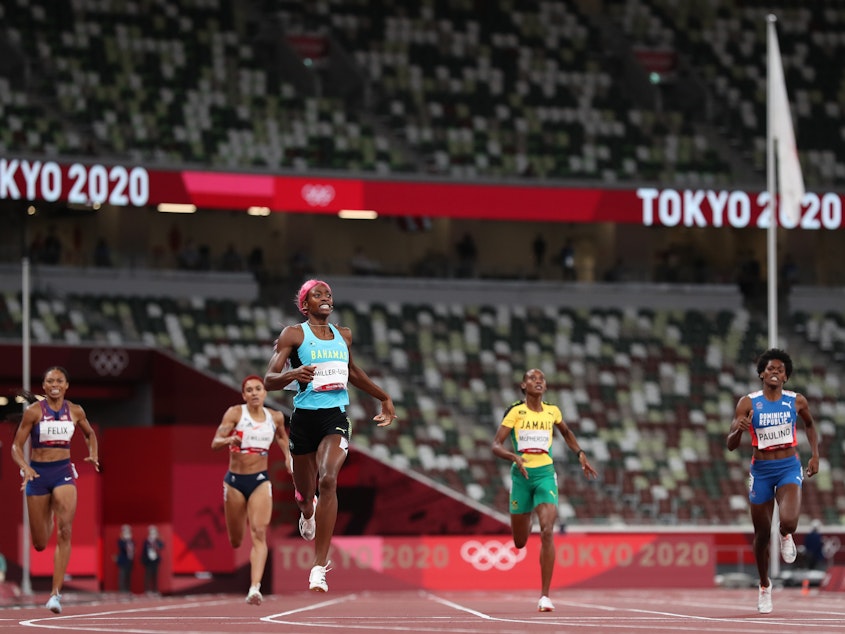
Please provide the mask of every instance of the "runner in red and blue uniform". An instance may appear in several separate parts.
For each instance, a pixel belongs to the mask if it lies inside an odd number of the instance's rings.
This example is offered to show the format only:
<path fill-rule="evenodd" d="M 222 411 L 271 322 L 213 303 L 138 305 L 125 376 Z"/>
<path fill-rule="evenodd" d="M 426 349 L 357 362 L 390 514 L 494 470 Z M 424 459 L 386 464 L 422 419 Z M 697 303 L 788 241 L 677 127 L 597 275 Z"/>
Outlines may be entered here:
<path fill-rule="evenodd" d="M 83 432 L 88 446 L 88 454 L 84 461 L 92 464 L 96 471 L 100 470 L 97 439 L 82 407 L 64 399 L 69 385 L 67 370 L 54 365 L 45 372 L 42 386 L 46 398 L 33 403 L 25 410 L 15 436 L 11 451 L 13 460 L 20 467 L 29 515 L 32 544 L 37 551 L 45 550 L 53 530 L 54 518 L 56 526 L 56 545 L 51 595 L 45 607 L 58 615 L 62 612 L 61 591 L 70 556 L 72 525 L 77 506 L 76 470 L 70 459 L 71 439 L 77 427 Z M 24 446 L 28 437 L 31 442 L 31 453 L 29 462 L 25 459 Z"/>
<path fill-rule="evenodd" d="M 750 472 L 749 503 L 754 532 L 753 546 L 760 582 L 758 596 L 758 611 L 763 614 L 772 612 L 772 585 L 769 576 L 769 557 L 774 504 L 778 504 L 781 556 L 786 563 L 795 562 L 797 551 L 792 535 L 797 527 L 801 506 L 801 492 L 804 473 L 808 477 L 814 476 L 819 470 L 818 436 L 806 397 L 793 391 L 785 390 L 784 386 L 792 373 L 794 363 L 785 351 L 774 348 L 763 353 L 757 360 L 757 372 L 763 388 L 739 398 L 726 443 L 728 449 L 732 451 L 739 446 L 744 432 L 749 431 L 753 450 Z M 803 422 L 812 453 L 804 472 L 797 448 L 798 443 L 796 423 L 799 416 Z"/>

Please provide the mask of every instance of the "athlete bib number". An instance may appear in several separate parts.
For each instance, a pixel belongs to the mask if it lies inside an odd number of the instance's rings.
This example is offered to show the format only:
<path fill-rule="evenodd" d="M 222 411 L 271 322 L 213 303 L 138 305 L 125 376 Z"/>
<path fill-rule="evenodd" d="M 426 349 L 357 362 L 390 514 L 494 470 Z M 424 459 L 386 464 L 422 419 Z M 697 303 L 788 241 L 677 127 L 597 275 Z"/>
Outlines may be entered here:
<path fill-rule="evenodd" d="M 763 449 L 774 446 L 791 445 L 794 440 L 792 423 L 785 423 L 757 429 L 756 432 L 758 443 L 758 448 Z"/>
<path fill-rule="evenodd" d="M 517 450 L 521 453 L 532 453 L 536 454 L 543 453 L 548 453 L 551 442 L 550 432 L 546 430 L 526 430 L 524 429 L 517 432 Z"/>
<path fill-rule="evenodd" d="M 316 364 L 312 382 L 313 390 L 319 392 L 342 390 L 346 389 L 348 381 L 348 364 L 340 361 L 328 361 Z"/>
<path fill-rule="evenodd" d="M 273 433 L 265 430 L 263 433 L 260 431 L 247 430 L 242 433 L 241 442 L 241 450 L 253 453 L 267 451 L 272 443 L 273 439 Z"/>
<path fill-rule="evenodd" d="M 64 444 L 70 442 L 74 431 L 74 425 L 72 421 L 41 421 L 39 428 L 39 441 L 44 445 L 49 445 Z"/>

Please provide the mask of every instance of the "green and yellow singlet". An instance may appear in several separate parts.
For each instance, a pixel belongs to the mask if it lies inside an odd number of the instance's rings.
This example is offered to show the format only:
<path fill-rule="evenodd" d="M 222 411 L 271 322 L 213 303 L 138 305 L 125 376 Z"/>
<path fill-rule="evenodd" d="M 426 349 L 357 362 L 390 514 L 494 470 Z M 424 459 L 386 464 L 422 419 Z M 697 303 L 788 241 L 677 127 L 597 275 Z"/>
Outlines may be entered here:
<path fill-rule="evenodd" d="M 501 424 L 512 429 L 511 434 L 512 447 L 524 458 L 524 466 L 529 469 L 552 464 L 552 443 L 555 424 L 562 422 L 562 414 L 557 406 L 544 402 L 542 404 L 542 411 L 538 412 L 529 409 L 524 401 L 517 401 L 507 410 Z"/>

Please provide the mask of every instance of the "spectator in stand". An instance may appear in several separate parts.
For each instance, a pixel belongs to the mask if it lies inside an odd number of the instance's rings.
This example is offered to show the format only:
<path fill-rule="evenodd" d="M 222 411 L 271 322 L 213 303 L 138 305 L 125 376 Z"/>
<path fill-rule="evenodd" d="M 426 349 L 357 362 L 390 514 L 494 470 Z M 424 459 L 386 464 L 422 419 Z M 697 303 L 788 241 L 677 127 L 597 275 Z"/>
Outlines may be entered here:
<path fill-rule="evenodd" d="M 414 263 L 412 270 L 413 274 L 418 277 L 439 278 L 444 278 L 449 276 L 449 261 L 447 255 L 434 249 L 428 249 L 418 261 Z"/>
<path fill-rule="evenodd" d="M 194 270 L 198 269 L 200 262 L 200 253 L 194 241 L 189 238 L 185 243 L 184 247 L 178 252 L 178 265 L 180 269 L 189 270 Z"/>
<path fill-rule="evenodd" d="M 772 612 L 772 582 L 769 578 L 770 546 L 774 506 L 777 500 L 779 516 L 780 550 L 783 560 L 787 563 L 795 562 L 797 551 L 792 535 L 796 530 L 801 509 L 802 484 L 804 476 L 813 477 L 819 470 L 818 436 L 806 396 L 783 388 L 793 372 L 793 361 L 784 350 L 773 348 L 763 353 L 757 360 L 757 373 L 762 383 L 762 388 L 739 398 L 726 442 L 727 449 L 732 451 L 739 447 L 743 433 L 747 431 L 751 437 L 752 453 L 749 496 L 751 518 L 754 529 L 753 548 L 759 576 L 758 611 L 763 614 Z M 797 420 L 801 417 L 812 454 L 804 471 L 798 450 Z"/>
<path fill-rule="evenodd" d="M 119 576 L 118 580 L 119 591 L 125 593 L 131 592 L 131 577 L 135 559 L 135 543 L 133 537 L 131 526 L 125 523 L 121 528 L 121 532 L 118 542 L 118 551 L 115 559 L 118 569 Z"/>
<path fill-rule="evenodd" d="M 239 271 L 243 270 L 243 259 L 235 248 L 234 244 L 229 243 L 226 249 L 221 256 L 220 265 L 222 271 Z"/>
<path fill-rule="evenodd" d="M 314 273 L 314 268 L 308 255 L 304 250 L 300 249 L 292 254 L 289 260 L 291 278 L 297 284 L 301 283 L 303 278 Z"/>
<path fill-rule="evenodd" d="M 539 270 L 544 264 L 547 245 L 542 233 L 538 233 L 535 238 L 532 244 L 532 248 L 534 259 L 534 267 Z"/>
<path fill-rule="evenodd" d="M 820 531 L 821 527 L 821 522 L 817 519 L 813 519 L 811 526 L 811 531 L 805 536 L 804 543 L 804 552 L 807 569 L 813 570 L 819 567 L 824 568 L 826 561 L 823 545 L 823 539 Z"/>
<path fill-rule="evenodd" d="M 255 246 L 247 257 L 247 269 L 252 272 L 256 281 L 260 284 L 266 279 L 267 275 L 265 267 L 263 251 L 261 247 Z"/>
<path fill-rule="evenodd" d="M 32 264 L 40 263 L 44 247 L 44 239 L 41 232 L 37 232 L 29 244 L 27 250 L 27 256 Z"/>
<path fill-rule="evenodd" d="M 577 273 L 574 247 L 571 240 L 567 240 L 563 247 L 562 247 L 558 257 L 558 262 L 561 268 L 562 275 L 562 279 L 566 281 L 573 281 L 577 280 Z"/>
<path fill-rule="evenodd" d="M 62 244 L 57 234 L 56 227 L 51 225 L 48 230 L 48 233 L 44 241 L 41 253 L 41 262 L 50 265 L 60 265 L 62 256 Z"/>
<path fill-rule="evenodd" d="M 603 276 L 603 281 L 608 282 L 619 282 L 625 280 L 625 267 L 623 258 L 619 257 L 614 261 L 613 265 L 606 270 Z"/>
<path fill-rule="evenodd" d="M 798 283 L 799 279 L 799 272 L 797 264 L 791 254 L 787 254 L 784 259 L 779 272 L 780 288 L 780 297 L 787 298 L 794 285 Z"/>
<path fill-rule="evenodd" d="M 458 264 L 457 277 L 475 277 L 475 263 L 478 258 L 478 249 L 475 245 L 475 241 L 469 233 L 465 233 L 458 243 L 455 247 L 458 254 Z"/>
<path fill-rule="evenodd" d="M 93 262 L 95 267 L 107 268 L 112 266 L 112 261 L 110 249 L 104 238 L 100 237 L 96 243 L 93 255 Z"/>
<path fill-rule="evenodd" d="M 381 272 L 382 268 L 380 263 L 372 258 L 366 255 L 362 246 L 357 246 L 350 260 L 350 268 L 352 273 L 356 275 L 375 275 Z"/>
<path fill-rule="evenodd" d="M 196 269 L 200 271 L 210 271 L 212 267 L 212 258 L 211 249 L 208 244 L 201 244 L 198 249 L 198 259 Z"/>
<path fill-rule="evenodd" d="M 474 277 L 476 273 L 477 248 L 474 239 L 469 233 L 465 233 L 457 244 L 456 248 L 458 259 L 457 277 L 464 278 Z"/>
<path fill-rule="evenodd" d="M 141 560 L 145 570 L 145 591 L 149 594 L 159 594 L 158 585 L 158 572 L 164 544 L 160 538 L 156 525 L 149 525 L 147 536 L 143 544 L 141 555 Z"/>
<path fill-rule="evenodd" d="M 764 295 L 763 290 L 764 288 L 762 280 L 760 261 L 750 251 L 745 253 L 739 264 L 737 276 L 737 283 L 744 300 L 746 308 L 752 312 L 760 308 L 760 302 Z"/>

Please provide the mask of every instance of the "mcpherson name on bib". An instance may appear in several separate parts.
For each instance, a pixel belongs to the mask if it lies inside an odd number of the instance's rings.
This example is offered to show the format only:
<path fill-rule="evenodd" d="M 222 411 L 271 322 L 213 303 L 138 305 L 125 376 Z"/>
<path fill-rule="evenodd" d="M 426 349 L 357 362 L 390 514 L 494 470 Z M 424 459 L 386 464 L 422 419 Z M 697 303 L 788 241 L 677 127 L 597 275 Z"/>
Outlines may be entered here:
<path fill-rule="evenodd" d="M 522 429 L 517 432 L 517 450 L 522 453 L 548 453 L 549 447 L 551 443 L 551 431 L 542 429 L 536 430 Z"/>

